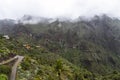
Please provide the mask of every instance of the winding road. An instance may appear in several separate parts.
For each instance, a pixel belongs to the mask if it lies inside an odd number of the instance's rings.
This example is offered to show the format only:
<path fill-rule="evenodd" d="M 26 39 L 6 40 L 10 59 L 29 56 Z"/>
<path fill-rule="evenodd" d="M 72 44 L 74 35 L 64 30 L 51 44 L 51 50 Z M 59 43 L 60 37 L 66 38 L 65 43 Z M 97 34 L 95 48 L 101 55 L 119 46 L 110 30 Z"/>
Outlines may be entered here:
<path fill-rule="evenodd" d="M 22 56 L 16 55 L 16 56 L 6 61 L 1 62 L 0 65 L 3 65 L 8 63 L 16 59 L 17 59 L 17 60 L 13 66 L 11 71 L 10 80 L 15 80 L 16 78 L 17 67 L 21 61 L 22 61 L 24 57 Z"/>
<path fill-rule="evenodd" d="M 7 64 L 8 63 L 18 58 L 18 55 L 5 61 L 2 61 L 0 64 L 1 65 Z"/>
<path fill-rule="evenodd" d="M 15 63 L 12 68 L 11 77 L 10 75 L 10 80 L 15 80 L 16 78 L 17 67 L 24 57 L 22 56 L 17 56 L 18 59 Z"/>

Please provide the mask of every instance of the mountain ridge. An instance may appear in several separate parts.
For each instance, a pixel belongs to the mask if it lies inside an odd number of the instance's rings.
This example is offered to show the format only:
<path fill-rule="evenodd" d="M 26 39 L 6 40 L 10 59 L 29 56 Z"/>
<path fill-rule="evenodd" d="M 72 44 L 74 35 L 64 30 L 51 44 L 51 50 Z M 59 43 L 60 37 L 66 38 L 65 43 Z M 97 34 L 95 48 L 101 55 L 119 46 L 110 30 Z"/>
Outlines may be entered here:
<path fill-rule="evenodd" d="M 32 59 L 44 66 L 48 70 L 48 68 L 44 65 L 50 65 L 49 68 L 53 69 L 53 66 L 51 67 L 55 61 L 51 57 L 60 56 L 61 58 L 66 60 L 73 65 L 81 69 L 81 68 L 87 70 L 89 74 L 87 76 L 87 80 L 93 80 L 93 74 L 97 75 L 104 77 L 99 80 L 104 80 L 103 78 L 109 78 L 105 80 L 115 80 L 111 78 L 110 77 L 115 75 L 119 75 L 120 69 L 120 24 L 120 20 L 115 18 L 112 18 L 106 15 L 102 15 L 104 16 L 96 16 L 90 19 L 91 20 L 82 19 L 75 21 L 61 21 L 58 19 L 50 23 L 46 22 L 41 22 L 34 24 L 28 24 L 30 23 L 25 24 L 21 22 L 16 24 L 14 24 L 13 28 L 7 27 L 7 29 L 10 29 L 6 31 L 2 30 L 3 34 L 7 34 L 8 35 L 14 40 L 24 45 L 24 46 L 21 47 L 21 53 L 22 51 L 24 56 L 25 55 L 29 56 L 30 60 L 31 61 Z M 29 60 L 26 64 L 23 60 L 23 62 L 21 65 L 26 71 L 26 65 L 30 66 L 29 59 L 25 59 L 25 61 Z M 21 75 L 26 72 L 22 71 L 18 73 Z M 50 56 L 49 60 L 51 61 L 47 61 L 48 57 Z M 36 63 L 35 63 L 38 67 L 40 65 Z M 32 71 L 34 69 L 28 69 L 28 70 Z M 80 80 L 85 80 L 84 78 L 82 79 L 77 79 Z M 112 74 L 112 72 L 114 72 L 117 74 Z M 53 76 L 57 79 L 56 75 Z M 31 60 L 31 56 L 35 56 L 32 58 Z M 119 76 L 118 78 L 116 80 L 119 80 Z M 66 78 L 63 76 L 61 76 L 65 78 L 63 80 Z M 74 80 L 73 78 L 70 80 Z M 40 59 L 41 63 L 39 61 Z"/>

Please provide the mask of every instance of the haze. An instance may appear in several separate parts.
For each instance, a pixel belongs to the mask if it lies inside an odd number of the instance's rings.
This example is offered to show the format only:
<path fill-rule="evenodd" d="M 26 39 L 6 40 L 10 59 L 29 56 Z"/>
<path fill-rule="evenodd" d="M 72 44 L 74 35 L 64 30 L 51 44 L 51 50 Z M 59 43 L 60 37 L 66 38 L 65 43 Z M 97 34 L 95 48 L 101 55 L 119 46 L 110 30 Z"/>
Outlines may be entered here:
<path fill-rule="evenodd" d="M 91 16 L 105 14 L 109 15 L 113 17 L 120 17 L 120 0 L 0 0 L 0 19 L 9 18 L 16 19 L 22 17 L 22 16 L 27 14 L 28 15 L 40 16 L 45 17 L 52 18 L 61 17 L 76 18 L 80 16 L 93 17 Z"/>

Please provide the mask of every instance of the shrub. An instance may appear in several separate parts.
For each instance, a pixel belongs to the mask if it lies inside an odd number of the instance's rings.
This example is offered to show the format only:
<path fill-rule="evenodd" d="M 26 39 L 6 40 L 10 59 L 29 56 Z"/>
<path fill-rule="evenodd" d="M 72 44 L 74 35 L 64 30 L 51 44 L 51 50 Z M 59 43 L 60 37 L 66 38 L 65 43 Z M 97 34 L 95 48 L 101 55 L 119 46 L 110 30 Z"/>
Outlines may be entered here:
<path fill-rule="evenodd" d="M 8 79 L 7 75 L 3 74 L 0 74 L 0 80 L 8 80 Z"/>
<path fill-rule="evenodd" d="M 6 75 L 10 74 L 11 70 L 11 68 L 9 66 L 5 65 L 1 65 L 0 68 L 0 73 L 2 74 L 6 74 Z"/>
<path fill-rule="evenodd" d="M 26 57 L 22 63 L 21 64 L 23 70 L 29 70 L 31 65 L 30 63 L 32 62 L 30 61 L 29 57 Z"/>

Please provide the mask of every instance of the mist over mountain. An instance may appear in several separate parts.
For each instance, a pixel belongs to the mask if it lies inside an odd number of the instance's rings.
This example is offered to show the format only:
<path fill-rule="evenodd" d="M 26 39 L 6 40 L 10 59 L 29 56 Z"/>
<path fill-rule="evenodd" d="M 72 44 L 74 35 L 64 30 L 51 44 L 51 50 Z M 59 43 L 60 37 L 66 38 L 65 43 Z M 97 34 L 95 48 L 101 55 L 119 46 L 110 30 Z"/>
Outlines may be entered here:
<path fill-rule="evenodd" d="M 17 20 L 10 19 L 6 19 L 0 20 L 0 48 L 1 46 L 0 53 L 0 57 L 1 61 L 4 61 L 16 55 L 20 55 L 25 57 L 21 63 L 18 68 L 18 72 L 16 76 L 18 77 L 18 80 L 23 78 L 27 80 L 29 79 L 34 80 L 38 79 L 39 80 L 72 80 L 118 80 L 120 79 L 119 74 L 120 76 L 120 20 L 116 18 L 110 17 L 106 15 L 97 16 L 97 15 L 91 18 L 88 18 L 80 17 L 74 20 L 66 18 L 51 18 L 39 17 L 27 15 L 26 15 L 21 18 Z M 5 74 L 8 78 L 10 75 L 10 68 L 12 68 L 12 65 L 7 64 L 7 65 L 0 66 L 0 74 Z M 13 65 L 13 62 L 9 63 Z M 7 73 L 4 71 L 8 71 Z"/>
<path fill-rule="evenodd" d="M 1 0 L 0 3 L 0 8 L 1 12 L 0 15 L 0 19 L 10 18 L 12 19 L 16 19 L 20 18 L 25 14 L 27 14 L 37 16 L 41 16 L 51 18 L 63 17 L 70 18 L 74 19 L 80 16 L 93 17 L 95 15 L 97 15 L 106 14 L 113 17 L 118 17 L 119 19 L 120 15 L 119 16 L 120 12 L 120 8 L 119 10 L 120 1 L 118 0 L 110 0 L 112 1 L 106 0 L 91 0 L 93 1 L 89 0 L 16 0 L 18 1 L 14 0 L 9 1 L 7 0 Z"/>
<path fill-rule="evenodd" d="M 120 0 L 0 0 L 0 80 L 120 80 Z"/>

